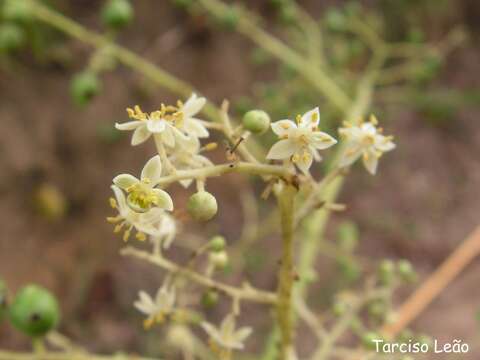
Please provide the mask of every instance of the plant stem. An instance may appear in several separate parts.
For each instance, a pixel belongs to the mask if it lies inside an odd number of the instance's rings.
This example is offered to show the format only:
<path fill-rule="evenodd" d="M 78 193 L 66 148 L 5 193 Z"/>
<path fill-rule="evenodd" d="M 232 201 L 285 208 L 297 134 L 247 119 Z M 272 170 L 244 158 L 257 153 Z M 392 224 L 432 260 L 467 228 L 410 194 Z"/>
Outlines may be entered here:
<path fill-rule="evenodd" d="M 205 287 L 214 289 L 227 295 L 237 299 L 272 305 L 277 303 L 277 294 L 270 292 L 256 289 L 248 285 L 244 285 L 243 287 L 235 287 L 214 280 L 206 276 L 200 274 L 190 269 L 178 265 L 160 256 L 153 255 L 148 252 L 136 249 L 132 247 L 127 247 L 121 250 L 121 254 L 125 256 L 129 256 L 141 259 L 164 269 L 171 273 L 178 273 L 195 282 Z"/>
<path fill-rule="evenodd" d="M 236 162 L 238 163 L 233 163 L 209 166 L 198 169 L 186 170 L 177 170 L 175 174 L 161 177 L 157 185 L 164 187 L 172 183 L 182 180 L 189 179 L 214 177 L 222 175 L 227 173 L 234 172 L 244 173 L 252 175 L 276 176 L 288 181 L 293 175 L 289 170 L 282 166 L 244 162 Z"/>
<path fill-rule="evenodd" d="M 251 20 L 254 16 L 242 9 L 237 26 L 237 31 L 249 38 L 258 46 L 279 59 L 286 64 L 291 66 L 326 97 L 339 110 L 343 113 L 348 109 L 351 101 L 344 91 L 323 71 L 319 68 L 315 66 L 307 59 L 303 57 L 284 43 L 259 27 L 255 22 Z M 199 0 L 205 9 L 215 16 L 221 18 L 231 11 L 231 7 L 219 0 Z"/>
<path fill-rule="evenodd" d="M 281 264 L 278 276 L 278 302 L 277 306 L 278 316 L 278 322 L 281 335 L 281 359 L 286 360 L 289 352 L 292 347 L 294 334 L 292 314 L 293 304 L 293 299 L 292 295 L 294 280 L 294 265 L 293 254 L 294 232 L 294 202 L 296 190 L 292 185 L 286 184 L 278 195 L 278 204 L 281 218 L 282 234 L 282 253 Z"/>

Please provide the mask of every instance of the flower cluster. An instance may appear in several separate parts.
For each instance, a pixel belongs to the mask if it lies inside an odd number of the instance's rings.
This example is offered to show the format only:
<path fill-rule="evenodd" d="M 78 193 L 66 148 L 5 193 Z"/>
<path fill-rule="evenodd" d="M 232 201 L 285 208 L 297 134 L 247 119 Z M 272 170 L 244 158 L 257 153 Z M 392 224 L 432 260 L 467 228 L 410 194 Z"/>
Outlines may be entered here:
<path fill-rule="evenodd" d="M 143 112 L 139 106 L 126 109 L 131 121 L 115 125 L 118 130 L 133 131 L 131 143 L 134 147 L 153 137 L 158 154 L 149 159 L 138 177 L 128 174 L 121 174 L 113 178 L 112 189 L 116 198 L 111 198 L 111 204 L 119 213 L 107 219 L 115 225 L 115 232 L 123 231 L 123 238 L 126 242 L 134 229 L 138 240 L 144 240 L 149 236 L 154 246 L 154 256 L 161 256 L 160 248 L 168 249 L 178 230 L 174 217 L 168 213 L 175 209 L 170 195 L 161 187 L 177 181 L 187 189 L 196 180 L 197 191 L 187 201 L 187 211 L 195 221 L 208 221 L 216 215 L 218 208 L 216 198 L 205 190 L 206 177 L 216 175 L 215 169 L 233 169 L 235 164 L 215 166 L 202 152 L 216 148 L 216 143 L 201 144 L 201 140 L 209 137 L 209 123 L 196 117 L 206 103 L 206 99 L 193 94 L 185 103 L 178 101 L 176 105 L 161 105 L 160 109 L 149 113 Z M 247 156 L 243 165 L 257 166 L 263 170 L 268 169 L 285 170 L 287 174 L 295 173 L 297 169 L 307 176 L 314 161 L 321 161 L 320 151 L 330 148 L 338 142 L 335 138 L 319 129 L 320 113 L 317 107 L 299 116 L 294 121 L 286 119 L 271 123 L 268 114 L 260 110 L 253 110 L 245 114 L 242 127 L 234 131 L 229 123 L 221 127 L 231 142 L 240 139 L 233 149 L 251 134 L 262 134 L 270 128 L 279 138 L 265 157 L 273 162 L 282 161 L 280 166 L 258 162 Z M 380 155 L 395 148 L 391 137 L 382 135 L 382 130 L 377 127 L 377 119 L 372 115 L 369 122 L 347 123 L 339 130 L 344 150 L 338 164 L 339 168 L 350 166 L 361 157 L 368 171 L 374 175 Z M 183 326 L 177 315 L 181 313 L 176 307 L 177 300 L 175 287 L 176 269 L 169 275 L 154 297 L 143 291 L 139 291 L 139 298 L 133 306 L 146 316 L 144 323 L 146 329 L 169 320 L 180 323 L 171 326 Z M 248 326 L 236 330 L 236 311 L 227 315 L 218 328 L 205 320 L 200 324 L 209 337 L 212 350 L 221 358 L 229 358 L 231 351 L 243 349 L 245 341 L 252 331 Z M 225 268 L 229 260 L 225 247 L 225 239 L 218 236 L 197 250 L 194 257 L 209 252 L 206 276 L 210 277 L 214 271 Z M 230 148 L 229 161 L 237 161 Z"/>

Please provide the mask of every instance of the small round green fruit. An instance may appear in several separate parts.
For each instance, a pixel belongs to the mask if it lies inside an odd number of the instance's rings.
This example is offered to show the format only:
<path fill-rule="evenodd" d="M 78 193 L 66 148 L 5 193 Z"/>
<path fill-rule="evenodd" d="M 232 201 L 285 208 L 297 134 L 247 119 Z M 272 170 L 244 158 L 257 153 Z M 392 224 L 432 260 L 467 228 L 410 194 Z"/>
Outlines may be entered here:
<path fill-rule="evenodd" d="M 219 295 L 217 291 L 212 290 L 208 290 L 202 295 L 201 302 L 202 306 L 206 308 L 211 308 L 217 305 L 217 304 L 219 300 Z"/>
<path fill-rule="evenodd" d="M 71 94 L 75 103 L 81 106 L 85 106 L 87 104 L 100 92 L 101 84 L 96 74 L 89 71 L 85 71 L 74 76 L 71 83 Z"/>
<path fill-rule="evenodd" d="M 102 19 L 105 25 L 112 28 L 117 29 L 123 28 L 131 22 L 133 18 L 134 12 L 131 3 L 127 0 L 109 0 L 105 5 L 102 11 Z"/>
<path fill-rule="evenodd" d="M 6 23 L 1 25 L 0 26 L 0 52 L 9 52 L 14 51 L 22 47 L 25 43 L 26 39 L 24 30 L 19 26 L 13 23 Z"/>
<path fill-rule="evenodd" d="M 271 120 L 269 115 L 265 111 L 261 110 L 251 110 L 246 113 L 243 117 L 242 123 L 245 129 L 255 134 L 261 134 L 265 132 L 269 129 Z"/>
<path fill-rule="evenodd" d="M 381 336 L 377 333 L 373 332 L 366 332 L 362 337 L 362 343 L 364 347 L 371 350 L 376 349 L 376 340 L 382 340 Z"/>
<path fill-rule="evenodd" d="M 214 252 L 219 252 L 224 250 L 226 245 L 226 241 L 224 237 L 219 235 L 215 236 L 210 240 L 209 245 L 210 250 Z"/>
<path fill-rule="evenodd" d="M 39 337 L 43 336 L 56 327 L 59 321 L 60 315 L 60 310 L 56 298 L 46 289 L 37 285 L 27 285 L 18 292 L 9 308 L 9 315 L 11 323 L 20 331 L 32 337 Z"/>
<path fill-rule="evenodd" d="M 204 191 L 199 191 L 191 196 L 188 201 L 187 206 L 187 211 L 195 220 L 200 221 L 207 221 L 214 217 L 218 211 L 218 207 L 216 199 L 213 195 L 208 192 Z"/>
<path fill-rule="evenodd" d="M 411 263 L 407 260 L 400 260 L 397 265 L 398 272 L 402 280 L 406 282 L 414 282 L 416 279 L 416 273 Z"/>
<path fill-rule="evenodd" d="M 378 271 L 378 277 L 382 285 L 387 286 L 391 284 L 393 280 L 395 273 L 395 267 L 394 263 L 390 260 L 384 260 L 379 264 Z"/>

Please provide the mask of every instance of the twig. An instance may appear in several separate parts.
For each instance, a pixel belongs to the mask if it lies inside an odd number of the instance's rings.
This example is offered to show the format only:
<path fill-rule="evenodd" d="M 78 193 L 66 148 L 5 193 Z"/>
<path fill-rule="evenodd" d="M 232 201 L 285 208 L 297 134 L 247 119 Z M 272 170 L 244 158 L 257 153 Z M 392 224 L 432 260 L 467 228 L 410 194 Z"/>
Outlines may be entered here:
<path fill-rule="evenodd" d="M 144 260 L 150 263 L 160 267 L 172 273 L 179 273 L 184 276 L 197 283 L 206 287 L 215 289 L 228 295 L 234 298 L 266 304 L 276 304 L 277 300 L 276 294 L 271 292 L 256 289 L 250 286 L 246 285 L 240 288 L 228 285 L 214 280 L 189 269 L 180 266 L 160 256 L 153 255 L 147 252 L 136 249 L 132 247 L 127 247 L 121 250 L 121 254 L 125 256 L 129 256 Z"/>
<path fill-rule="evenodd" d="M 444 262 L 409 298 L 400 308 L 398 312 L 398 317 L 395 322 L 384 327 L 381 332 L 387 337 L 393 338 L 403 329 L 407 326 L 423 312 L 427 307 L 479 254 L 480 256 L 480 226 L 478 226 L 464 241 Z"/>

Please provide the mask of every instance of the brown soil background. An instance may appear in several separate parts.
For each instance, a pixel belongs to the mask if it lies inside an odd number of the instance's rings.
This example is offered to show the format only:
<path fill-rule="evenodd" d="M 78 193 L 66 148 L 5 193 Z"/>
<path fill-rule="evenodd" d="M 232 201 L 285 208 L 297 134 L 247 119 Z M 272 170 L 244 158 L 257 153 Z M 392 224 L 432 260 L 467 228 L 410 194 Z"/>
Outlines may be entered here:
<path fill-rule="evenodd" d="M 69 66 L 42 65 L 22 54 L 13 68 L 0 70 L 0 123 L 2 127 L 0 158 L 0 273 L 14 291 L 29 282 L 37 282 L 53 290 L 61 301 L 63 312 L 62 330 L 77 341 L 97 351 L 108 352 L 119 348 L 144 352 L 161 334 L 161 330 L 148 336 L 149 341 L 142 340 L 141 319 L 131 306 L 139 288 L 154 290 L 159 284 L 158 274 L 148 266 L 121 258 L 118 254 L 121 243 L 104 219 L 110 212 L 106 199 L 110 196 L 109 184 L 113 175 L 122 172 L 138 172 L 144 161 L 154 151 L 151 144 L 131 149 L 128 136 L 110 145 L 101 140 L 98 131 L 125 119 L 125 108 L 135 103 L 151 107 L 175 98 L 161 89 L 153 89 L 129 69 L 121 68 L 103 76 L 103 92 L 85 109 L 75 108 L 68 93 L 69 79 L 73 72 L 82 68 L 88 59 L 89 49 L 68 38 L 65 42 L 74 55 Z M 348 212 L 334 217 L 334 223 L 344 218 L 355 220 L 361 231 L 360 254 L 376 260 L 383 257 L 408 258 L 414 263 L 423 277 L 434 270 L 479 222 L 480 204 L 480 134 L 478 105 L 458 110 L 447 127 L 431 127 L 408 103 L 386 111 L 389 120 L 388 131 L 396 135 L 399 147 L 382 162 L 378 177 L 370 177 L 358 168 L 348 180 L 340 201 L 349 204 Z M 211 31 L 199 41 L 189 20 L 165 1 L 136 1 L 136 23 L 121 35 L 120 42 L 180 77 L 189 81 L 215 102 L 246 94 L 259 75 L 248 62 L 245 55 L 251 47 L 248 41 L 238 35 Z M 413 328 L 444 341 L 461 338 L 473 347 L 478 336 L 478 324 L 475 319 L 480 297 L 479 276 L 480 264 L 477 260 L 445 291 L 414 324 Z M 474 1 L 458 1 L 450 22 L 465 22 L 473 40 L 469 48 L 456 51 L 449 59 L 438 81 L 438 87 L 479 88 L 478 17 L 472 17 Z M 245 181 L 231 176 L 212 182 L 212 188 L 223 208 L 219 218 L 219 228 L 228 235 L 237 236 L 240 213 L 240 191 Z M 61 221 L 52 222 L 38 215 L 31 203 L 36 190 L 42 182 L 56 186 L 69 201 L 69 211 Z M 65 7 L 73 18 L 90 27 L 98 28 L 97 13 L 100 1 L 71 1 Z M 29 343 L 5 324 L 0 324 L 0 346 L 15 349 L 26 349 Z M 273 290 L 275 280 L 272 274 L 262 274 L 261 279 L 255 282 Z M 326 4 L 314 1 L 304 1 L 314 15 L 320 15 Z M 180 208 L 189 194 L 177 188 L 174 195 Z M 166 33 L 173 28 L 180 40 L 172 49 Z M 480 354 L 472 352 L 461 359 L 476 359 Z M 274 264 L 277 259 L 272 255 L 266 262 Z M 214 233 L 216 225 L 209 225 L 208 233 Z M 260 310 L 251 309 L 251 317 L 258 315 Z M 262 338 L 264 323 L 256 338 Z"/>

